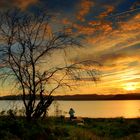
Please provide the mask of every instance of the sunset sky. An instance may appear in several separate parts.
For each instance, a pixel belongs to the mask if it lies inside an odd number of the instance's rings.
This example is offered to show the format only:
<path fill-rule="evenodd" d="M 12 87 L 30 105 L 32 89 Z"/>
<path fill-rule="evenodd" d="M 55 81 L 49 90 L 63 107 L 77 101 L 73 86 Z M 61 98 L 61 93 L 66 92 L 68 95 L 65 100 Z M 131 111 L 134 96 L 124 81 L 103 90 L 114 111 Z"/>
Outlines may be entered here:
<path fill-rule="evenodd" d="M 72 25 L 76 29 L 78 33 L 85 36 L 85 40 L 82 48 L 78 48 L 69 50 L 70 55 L 66 56 L 68 61 L 74 61 L 93 60 L 97 61 L 103 65 L 100 67 L 101 75 L 101 80 L 96 84 L 90 81 L 91 80 L 85 82 L 81 81 L 78 88 L 72 91 L 58 91 L 62 94 L 90 94 L 94 93 L 99 94 L 108 94 L 131 93 L 140 93 L 140 0 L 26 0 L 1 0 L 0 5 L 1 9 L 5 9 L 14 7 L 18 7 L 22 10 L 27 10 L 32 12 L 36 12 L 40 9 L 47 12 L 55 13 L 57 16 L 57 21 L 64 25 Z M 1 90 L 0 95 L 4 93 L 8 93 L 9 89 L 4 86 Z M 57 55 L 56 57 L 59 61 L 61 63 L 62 56 Z"/>

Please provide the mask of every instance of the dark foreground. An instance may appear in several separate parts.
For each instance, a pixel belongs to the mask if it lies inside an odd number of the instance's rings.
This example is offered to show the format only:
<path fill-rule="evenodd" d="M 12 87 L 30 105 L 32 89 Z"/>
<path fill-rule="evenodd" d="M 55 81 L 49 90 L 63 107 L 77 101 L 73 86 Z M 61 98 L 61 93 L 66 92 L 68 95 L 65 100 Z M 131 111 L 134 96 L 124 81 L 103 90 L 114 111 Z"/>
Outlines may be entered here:
<path fill-rule="evenodd" d="M 2 116 L 4 117 L 0 117 L 0 140 L 116 140 L 140 140 L 140 119 L 131 119 L 117 118 L 111 119 L 113 118 L 103 119 L 99 119 L 84 118 L 84 124 L 82 123 L 72 122 L 68 119 L 62 118 L 63 117 L 58 118 L 50 117 L 44 120 L 39 120 L 35 122 L 30 122 L 30 123 L 25 120 L 25 118 L 21 117 L 16 118 L 12 118 L 8 116 Z"/>

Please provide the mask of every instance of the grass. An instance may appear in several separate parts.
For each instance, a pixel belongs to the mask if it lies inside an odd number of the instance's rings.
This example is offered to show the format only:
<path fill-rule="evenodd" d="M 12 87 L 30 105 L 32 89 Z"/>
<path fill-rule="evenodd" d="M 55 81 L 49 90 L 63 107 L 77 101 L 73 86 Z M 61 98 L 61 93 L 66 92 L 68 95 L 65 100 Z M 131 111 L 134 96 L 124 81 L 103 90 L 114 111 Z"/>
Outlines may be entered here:
<path fill-rule="evenodd" d="M 69 119 L 51 117 L 47 118 L 44 120 L 39 120 L 35 122 L 27 122 L 24 117 L 19 117 L 15 119 L 8 116 L 1 116 L 0 119 L 0 140 L 140 140 L 140 119 L 134 119 L 114 118 L 102 119 L 100 118 L 96 119 L 88 118 L 84 118 L 85 125 L 81 126 L 79 126 L 75 123 L 68 120 Z"/>

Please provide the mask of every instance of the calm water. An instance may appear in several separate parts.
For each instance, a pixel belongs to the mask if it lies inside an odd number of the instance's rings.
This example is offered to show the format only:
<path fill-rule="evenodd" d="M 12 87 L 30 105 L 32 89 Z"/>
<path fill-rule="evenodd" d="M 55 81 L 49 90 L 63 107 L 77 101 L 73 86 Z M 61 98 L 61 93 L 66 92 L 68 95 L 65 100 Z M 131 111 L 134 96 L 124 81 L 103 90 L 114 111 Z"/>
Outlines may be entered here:
<path fill-rule="evenodd" d="M 56 108 L 57 108 L 59 115 L 63 115 L 68 116 L 68 113 L 67 113 L 71 107 L 75 110 L 75 114 L 76 116 L 87 117 L 98 118 L 98 117 L 102 118 L 107 117 L 124 117 L 129 118 L 140 117 L 140 100 L 126 100 L 124 101 L 58 101 L 52 104 L 49 110 L 49 115 L 55 115 L 56 113 Z M 22 108 L 23 106 L 21 101 L 0 101 L 0 110 L 6 110 L 11 108 L 12 110 L 16 105 L 18 108 Z"/>

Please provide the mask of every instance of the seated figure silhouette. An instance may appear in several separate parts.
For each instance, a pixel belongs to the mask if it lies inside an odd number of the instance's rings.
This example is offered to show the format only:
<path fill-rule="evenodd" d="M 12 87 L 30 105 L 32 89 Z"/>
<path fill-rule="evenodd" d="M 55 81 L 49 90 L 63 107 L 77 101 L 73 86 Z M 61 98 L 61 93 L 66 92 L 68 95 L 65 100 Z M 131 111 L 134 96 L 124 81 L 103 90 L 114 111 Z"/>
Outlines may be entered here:
<path fill-rule="evenodd" d="M 70 108 L 69 113 L 70 117 L 70 121 L 71 120 L 75 118 L 74 116 L 75 110 L 74 112 L 73 108 Z"/>

